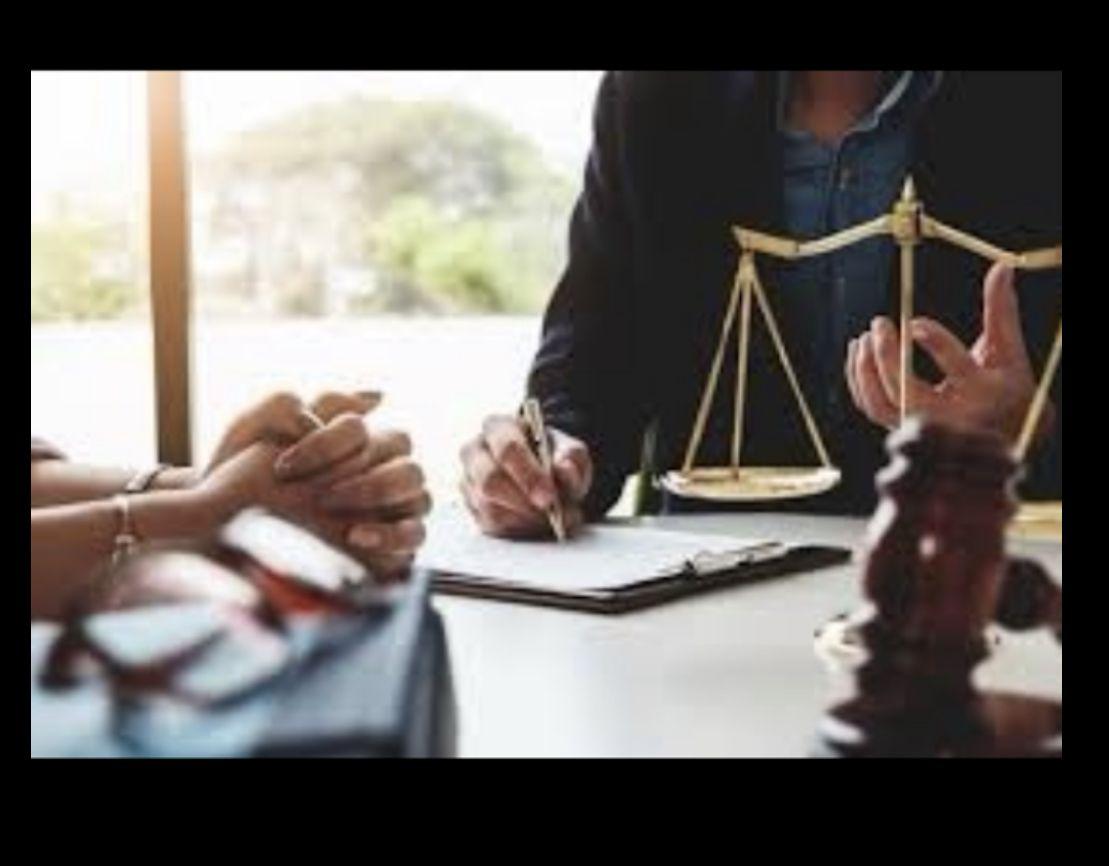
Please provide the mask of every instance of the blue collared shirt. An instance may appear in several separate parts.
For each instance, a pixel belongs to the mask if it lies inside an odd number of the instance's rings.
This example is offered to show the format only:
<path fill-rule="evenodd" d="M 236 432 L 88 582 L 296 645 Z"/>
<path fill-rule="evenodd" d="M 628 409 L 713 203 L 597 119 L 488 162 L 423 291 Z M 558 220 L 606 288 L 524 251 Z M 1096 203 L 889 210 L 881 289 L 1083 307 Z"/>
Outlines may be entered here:
<path fill-rule="evenodd" d="M 921 109 L 939 83 L 940 72 L 905 72 L 888 74 L 885 95 L 836 144 L 823 143 L 808 133 L 788 128 L 786 114 L 789 92 L 789 73 L 782 73 L 778 111 L 778 139 L 781 152 L 785 233 L 799 239 L 811 239 L 837 232 L 886 213 L 899 195 L 910 166 L 915 122 Z M 870 239 L 835 253 L 774 268 L 775 287 L 791 321 L 790 350 L 814 412 L 833 440 L 852 411 L 842 372 L 848 341 L 868 328 L 875 315 L 891 315 L 889 290 L 895 245 L 888 236 Z"/>

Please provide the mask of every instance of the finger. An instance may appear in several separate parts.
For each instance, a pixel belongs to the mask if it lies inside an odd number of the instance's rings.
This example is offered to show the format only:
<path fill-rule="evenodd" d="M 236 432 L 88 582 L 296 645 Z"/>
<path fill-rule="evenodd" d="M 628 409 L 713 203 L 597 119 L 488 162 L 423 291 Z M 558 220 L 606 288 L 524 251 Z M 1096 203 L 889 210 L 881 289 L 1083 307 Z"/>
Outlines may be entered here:
<path fill-rule="evenodd" d="M 552 478 L 543 469 L 528 443 L 522 427 L 516 419 L 502 416 L 488 419 L 484 427 L 484 435 L 486 446 L 494 459 L 508 474 L 536 508 L 544 511 L 556 502 L 557 495 Z"/>
<path fill-rule="evenodd" d="M 888 400 L 895 405 L 900 404 L 900 340 L 898 332 L 890 320 L 884 317 L 876 317 L 871 324 L 870 343 L 874 353 L 875 363 L 881 384 Z"/>
<path fill-rule="evenodd" d="M 539 526 L 539 517 L 529 517 L 505 507 L 493 500 L 485 499 L 468 479 L 463 479 L 459 485 L 463 501 L 478 527 L 484 534 L 501 537 L 514 537 L 524 534 L 527 527 Z"/>
<path fill-rule="evenodd" d="M 878 317 L 872 324 L 870 347 L 874 354 L 878 374 L 889 402 L 896 407 L 898 419 L 900 421 L 901 387 L 901 345 L 898 330 L 891 321 L 883 317 Z M 909 409 L 913 411 L 926 411 L 932 408 L 934 396 L 931 386 L 911 373 L 907 381 L 906 396 Z"/>
<path fill-rule="evenodd" d="M 1023 359 L 1027 354 L 1020 320 L 1019 301 L 1015 287 L 1014 270 L 1003 263 L 996 263 L 990 270 L 985 279 L 983 293 L 983 333 L 988 347 L 1003 359 L 1014 358 Z"/>
<path fill-rule="evenodd" d="M 592 464 L 587 447 L 580 441 L 556 432 L 553 468 L 555 477 L 561 492 L 570 502 L 579 502 L 585 497 L 591 487 L 592 477 Z"/>
<path fill-rule="evenodd" d="M 481 530 L 486 534 L 499 537 L 514 538 L 535 538 L 552 533 L 549 523 L 544 515 L 529 516 L 510 510 L 491 500 L 486 500 L 471 508 Z"/>
<path fill-rule="evenodd" d="M 936 321 L 926 318 L 917 318 L 912 321 L 910 328 L 912 338 L 926 350 L 946 377 L 958 380 L 969 377 L 978 371 L 978 367 L 970 353 L 958 338 L 945 327 Z"/>
<path fill-rule="evenodd" d="M 349 413 L 360 415 L 367 414 L 378 406 L 383 398 L 381 393 L 376 391 L 361 391 L 357 392 L 326 392 L 318 396 L 312 401 L 311 408 L 325 423 L 342 414 Z"/>
<path fill-rule="evenodd" d="M 531 519 L 540 514 L 517 484 L 496 462 L 481 439 L 469 444 L 463 451 L 463 458 L 466 479 L 472 490 L 476 500 L 475 504 L 479 505 L 484 501 L 491 501 Z"/>
<path fill-rule="evenodd" d="M 378 506 L 372 506 L 360 508 L 346 508 L 328 509 L 327 513 L 346 516 L 347 521 L 393 523 L 410 518 L 422 518 L 431 512 L 433 505 L 433 498 L 426 491 L 401 502 Z"/>
<path fill-rule="evenodd" d="M 320 426 L 318 421 L 302 402 L 298 396 L 290 392 L 281 392 L 268 396 L 252 415 L 256 427 L 254 439 L 267 438 L 277 441 L 297 441 Z"/>
<path fill-rule="evenodd" d="M 377 465 L 397 458 L 411 455 L 413 450 L 412 440 L 408 433 L 398 430 L 382 430 L 367 434 L 371 465 Z"/>
<path fill-rule="evenodd" d="M 337 482 L 319 498 L 319 505 L 325 509 L 346 511 L 395 506 L 418 497 L 424 493 L 425 478 L 422 470 L 416 462 L 407 457 L 401 457 L 376 466 L 356 476 Z"/>
<path fill-rule="evenodd" d="M 366 443 L 358 451 L 319 471 L 307 478 L 304 483 L 308 484 L 320 494 L 339 482 L 366 471 L 374 465 L 373 453 L 370 444 Z"/>
<path fill-rule="evenodd" d="M 460 485 L 463 501 L 483 533 L 499 537 L 522 539 L 554 537 L 554 531 L 548 516 L 531 509 L 525 514 L 505 507 L 496 501 L 483 499 L 475 492 L 470 482 L 464 481 Z M 571 536 L 584 525 L 584 515 L 580 506 L 575 503 L 563 505 L 563 525 L 567 535 Z"/>
<path fill-rule="evenodd" d="M 319 430 L 326 426 L 326 422 L 317 415 L 312 409 L 305 407 L 298 412 L 297 417 L 297 427 L 301 430 L 303 435 Z"/>
<path fill-rule="evenodd" d="M 370 508 L 366 512 L 368 517 L 385 522 L 394 522 L 405 518 L 426 516 L 432 510 L 433 500 L 429 492 L 423 491 L 414 497 L 403 501 L 383 506 Z"/>
<path fill-rule="evenodd" d="M 408 518 L 394 522 L 375 522 L 363 521 L 352 526 L 347 535 L 347 543 L 367 553 L 391 555 L 414 553 L 422 544 L 426 537 L 426 531 L 423 521 L 417 518 Z"/>
<path fill-rule="evenodd" d="M 859 409 L 863 408 L 859 397 L 855 380 L 855 367 L 857 354 L 858 340 L 853 338 L 848 344 L 844 369 L 844 374 L 847 388 L 853 402 Z"/>
<path fill-rule="evenodd" d="M 279 479 L 286 481 L 307 477 L 356 453 L 367 444 L 368 434 L 361 416 L 354 414 L 344 414 L 330 420 L 325 427 L 310 434 L 284 452 L 274 466 Z"/>
<path fill-rule="evenodd" d="M 584 515 L 580 506 L 576 504 L 564 507 L 563 514 L 564 526 L 568 536 L 573 536 L 584 524 Z"/>
<path fill-rule="evenodd" d="M 864 413 L 875 423 L 887 427 L 893 427 L 898 421 L 898 410 L 889 398 L 880 379 L 869 334 L 864 334 L 859 340 L 856 359 L 856 379 Z"/>
<path fill-rule="evenodd" d="M 459 482 L 458 487 L 463 502 L 473 518 L 480 525 L 481 523 L 479 510 L 476 503 L 477 498 L 473 491 L 470 483 L 465 478 Z"/>
<path fill-rule="evenodd" d="M 373 391 L 347 392 L 329 391 L 319 395 L 311 402 L 311 409 L 325 422 L 346 413 L 365 415 L 377 407 L 382 399 L 381 393 Z"/>
<path fill-rule="evenodd" d="M 279 392 L 270 395 L 236 419 L 229 427 L 209 460 L 205 474 L 254 443 L 267 440 L 280 444 L 294 443 L 313 430 L 315 426 L 305 413 L 305 408 L 299 398 L 291 392 Z"/>
<path fill-rule="evenodd" d="M 305 406 L 297 395 L 290 392 L 279 392 L 268 396 L 238 419 L 233 425 L 228 438 L 233 439 L 242 447 L 265 438 L 277 440 L 297 441 L 304 435 L 313 430 L 314 426 L 305 414 Z"/>
<path fill-rule="evenodd" d="M 848 348 L 848 356 L 845 368 L 849 392 L 856 407 L 869 416 L 872 411 L 863 395 L 859 380 L 861 374 L 860 351 L 863 341 L 861 337 L 851 341 Z M 910 408 L 916 411 L 932 410 L 935 403 L 935 396 L 930 386 L 918 377 L 911 375 L 908 381 L 908 401 Z M 900 374 L 900 348 L 898 344 L 896 368 L 891 357 L 886 362 L 887 368 L 895 368 L 897 374 L 893 374 L 892 393 L 884 378 L 882 384 L 889 402 L 895 406 L 898 421 L 900 417 L 900 394 L 899 390 Z M 868 333 L 868 343 L 873 347 L 873 338 Z M 882 369 L 879 365 L 879 377 Z"/>
<path fill-rule="evenodd" d="M 396 458 L 410 455 L 412 450 L 411 438 L 402 431 L 393 431 L 389 430 L 371 434 L 367 442 L 359 451 L 324 469 L 311 476 L 308 480 L 313 487 L 322 492 L 340 481 L 361 473 L 377 465 Z"/>

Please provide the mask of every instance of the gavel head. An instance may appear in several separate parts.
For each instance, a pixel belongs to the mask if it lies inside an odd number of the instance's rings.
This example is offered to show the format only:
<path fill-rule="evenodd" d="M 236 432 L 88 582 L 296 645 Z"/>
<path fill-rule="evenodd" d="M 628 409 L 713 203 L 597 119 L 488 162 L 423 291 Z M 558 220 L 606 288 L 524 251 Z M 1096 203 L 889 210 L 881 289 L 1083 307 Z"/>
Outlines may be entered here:
<path fill-rule="evenodd" d="M 995 613 L 1004 567 L 1004 530 L 1016 507 L 1014 488 L 1018 469 L 1001 438 L 988 433 L 950 428 L 911 418 L 889 437 L 887 446 L 893 461 L 876 477 L 881 500 L 867 533 L 868 554 L 863 587 L 884 633 L 896 642 L 939 652 L 977 642 Z"/>

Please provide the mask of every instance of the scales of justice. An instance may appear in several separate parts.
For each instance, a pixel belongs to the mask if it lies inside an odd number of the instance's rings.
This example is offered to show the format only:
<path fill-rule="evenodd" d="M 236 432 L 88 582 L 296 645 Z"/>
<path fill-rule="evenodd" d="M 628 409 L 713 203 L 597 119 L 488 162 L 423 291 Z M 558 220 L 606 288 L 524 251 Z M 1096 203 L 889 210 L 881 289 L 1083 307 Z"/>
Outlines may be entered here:
<path fill-rule="evenodd" d="M 834 234 L 805 242 L 736 226 L 732 228 L 741 252 L 718 343 L 698 409 L 681 469 L 667 473 L 660 481 L 669 492 L 682 497 L 720 501 L 756 501 L 813 496 L 837 486 L 842 473 L 832 462 L 792 365 L 784 341 L 756 266 L 756 253 L 792 260 L 821 256 L 877 236 L 890 235 L 900 250 L 900 334 L 907 335 L 914 310 L 914 250 L 924 239 L 942 241 L 989 260 L 1023 270 L 1048 270 L 1062 267 L 1062 246 L 1023 252 L 1010 252 L 929 217 L 918 197 L 910 177 L 889 213 Z M 819 461 L 819 466 L 741 466 L 752 307 L 755 302 L 759 307 Z M 737 319 L 737 368 L 730 462 L 728 466 L 698 466 L 695 462 L 718 386 L 728 342 Z M 1051 350 L 1012 454 L 1017 463 L 1022 463 L 1047 401 L 1048 392 L 1062 354 L 1062 332 L 1060 320 Z M 902 423 L 911 412 L 906 387 L 912 372 L 912 340 L 901 339 L 899 415 Z"/>

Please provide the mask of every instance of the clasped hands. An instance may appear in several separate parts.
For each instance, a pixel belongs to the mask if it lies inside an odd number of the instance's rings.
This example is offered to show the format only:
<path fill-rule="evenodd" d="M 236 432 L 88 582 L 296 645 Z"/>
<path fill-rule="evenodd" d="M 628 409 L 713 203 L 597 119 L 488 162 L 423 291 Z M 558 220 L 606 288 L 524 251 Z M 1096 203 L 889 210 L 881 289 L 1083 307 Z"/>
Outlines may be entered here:
<path fill-rule="evenodd" d="M 240 509 L 257 504 L 304 526 L 353 555 L 379 576 L 388 577 L 406 571 L 425 536 L 423 518 L 432 506 L 421 469 L 413 459 L 409 435 L 395 430 L 371 430 L 362 417 L 375 408 L 381 397 L 372 393 L 327 393 L 307 406 L 295 394 L 281 393 L 269 397 L 239 417 L 227 431 L 194 488 L 218 522 L 227 519 Z"/>

